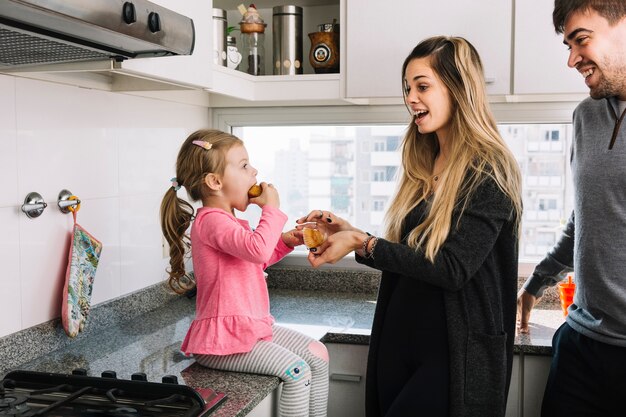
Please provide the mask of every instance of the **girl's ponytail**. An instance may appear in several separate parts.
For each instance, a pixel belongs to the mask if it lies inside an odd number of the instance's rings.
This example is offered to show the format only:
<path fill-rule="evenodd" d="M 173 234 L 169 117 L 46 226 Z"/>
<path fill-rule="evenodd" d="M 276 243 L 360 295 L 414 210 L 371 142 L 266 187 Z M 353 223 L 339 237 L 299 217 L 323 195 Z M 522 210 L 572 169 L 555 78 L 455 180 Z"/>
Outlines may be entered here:
<path fill-rule="evenodd" d="M 177 293 L 181 294 L 194 286 L 193 281 L 186 276 L 184 260 L 186 251 L 190 248 L 190 241 L 189 237 L 186 233 L 190 225 L 193 218 L 194 209 L 188 202 L 177 197 L 176 190 L 176 186 L 172 186 L 166 191 L 161 204 L 160 212 L 162 232 L 169 246 L 170 260 L 170 267 L 167 271 L 169 275 L 168 282 L 170 288 Z"/>
<path fill-rule="evenodd" d="M 195 286 L 195 280 L 185 273 L 185 256 L 191 245 L 190 238 L 187 233 L 193 219 L 194 211 L 191 203 L 177 197 L 177 192 L 181 187 L 185 188 L 189 197 L 192 202 L 202 201 L 204 196 L 209 193 L 205 183 L 205 176 L 210 173 L 223 174 L 226 165 L 225 158 L 226 153 L 232 146 L 244 144 L 240 139 L 230 134 L 218 130 L 204 129 L 192 133 L 182 145 L 177 158 L 176 167 L 176 177 L 171 179 L 172 185 L 164 195 L 160 208 L 161 226 L 163 234 L 170 247 L 170 267 L 167 271 L 169 276 L 168 281 L 169 286 L 177 293 L 182 294 Z"/>

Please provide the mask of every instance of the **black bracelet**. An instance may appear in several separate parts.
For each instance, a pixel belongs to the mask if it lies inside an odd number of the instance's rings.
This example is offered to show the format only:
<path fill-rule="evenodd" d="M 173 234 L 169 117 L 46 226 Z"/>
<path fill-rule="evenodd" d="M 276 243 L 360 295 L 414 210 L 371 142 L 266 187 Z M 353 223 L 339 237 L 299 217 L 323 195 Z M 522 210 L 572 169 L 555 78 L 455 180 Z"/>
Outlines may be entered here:
<path fill-rule="evenodd" d="M 374 251 L 376 245 L 378 241 L 377 237 L 372 235 L 369 233 L 367 233 L 368 237 L 364 242 L 363 247 L 364 258 L 369 259 L 373 259 Z M 370 240 L 371 240 L 374 239 L 374 241 L 370 250 L 368 252 L 367 248 L 369 244 Z"/>
<path fill-rule="evenodd" d="M 364 258 L 368 258 L 370 257 L 368 254 L 367 248 L 369 244 L 370 240 L 375 239 L 375 236 L 373 236 L 368 233 L 368 237 L 363 241 L 362 249 Z"/>

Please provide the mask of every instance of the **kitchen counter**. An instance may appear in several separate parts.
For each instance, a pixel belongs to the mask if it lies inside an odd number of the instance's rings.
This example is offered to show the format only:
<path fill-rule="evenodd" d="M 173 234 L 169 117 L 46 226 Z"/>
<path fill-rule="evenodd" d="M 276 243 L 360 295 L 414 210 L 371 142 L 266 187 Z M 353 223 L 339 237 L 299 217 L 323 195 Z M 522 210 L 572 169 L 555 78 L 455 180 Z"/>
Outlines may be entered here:
<path fill-rule="evenodd" d="M 161 307 L 137 316 L 125 322 L 113 325 L 84 337 L 73 340 L 68 345 L 24 363 L 14 368 L 63 373 L 68 373 L 77 367 L 86 369 L 89 375 L 97 375 L 106 370 L 115 370 L 119 378 L 129 378 L 132 373 L 145 372 L 149 381 L 158 381 L 165 374 L 177 375 L 179 382 L 198 388 L 209 387 L 226 394 L 229 398 L 211 415 L 217 417 L 237 417 L 246 415 L 280 384 L 276 377 L 209 370 L 194 363 L 193 359 L 184 356 L 178 349 L 193 318 L 195 300 L 182 297 L 170 297 L 165 300 Z M 370 330 L 375 304 L 375 296 L 370 293 L 354 293 L 270 288 L 272 312 L 278 324 L 294 328 L 328 343 L 368 344 Z M 531 334 L 516 337 L 515 352 L 539 355 L 551 354 L 550 341 L 553 333 L 563 321 L 561 310 L 535 310 L 532 319 Z M 153 291 L 163 291 L 159 285 Z"/>

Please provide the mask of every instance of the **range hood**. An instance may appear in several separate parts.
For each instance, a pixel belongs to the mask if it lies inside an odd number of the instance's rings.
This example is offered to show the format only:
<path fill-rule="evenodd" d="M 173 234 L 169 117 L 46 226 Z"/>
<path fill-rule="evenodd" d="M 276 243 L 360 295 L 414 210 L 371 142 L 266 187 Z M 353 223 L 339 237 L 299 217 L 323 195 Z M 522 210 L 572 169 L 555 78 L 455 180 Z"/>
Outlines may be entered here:
<path fill-rule="evenodd" d="M 101 60 L 111 60 L 120 61 L 133 58 L 179 55 L 189 55 L 193 52 L 195 37 L 194 20 L 145 0 L 0 0 L 0 71 L 38 65 Z"/>

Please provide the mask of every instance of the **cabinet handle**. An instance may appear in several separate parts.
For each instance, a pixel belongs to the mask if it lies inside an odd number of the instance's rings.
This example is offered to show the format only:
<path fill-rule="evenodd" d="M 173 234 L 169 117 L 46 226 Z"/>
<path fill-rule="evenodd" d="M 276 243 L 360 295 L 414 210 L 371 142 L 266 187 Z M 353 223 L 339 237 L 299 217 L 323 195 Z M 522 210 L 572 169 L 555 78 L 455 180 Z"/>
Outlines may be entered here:
<path fill-rule="evenodd" d="M 340 374 L 334 373 L 330 375 L 330 380 L 337 381 L 355 382 L 357 383 L 361 381 L 361 377 L 360 375 Z"/>

